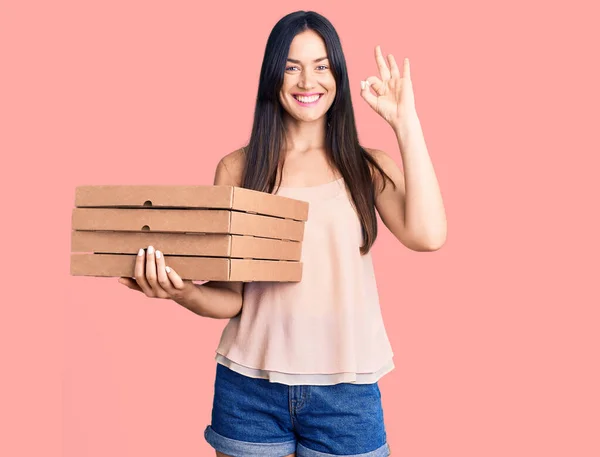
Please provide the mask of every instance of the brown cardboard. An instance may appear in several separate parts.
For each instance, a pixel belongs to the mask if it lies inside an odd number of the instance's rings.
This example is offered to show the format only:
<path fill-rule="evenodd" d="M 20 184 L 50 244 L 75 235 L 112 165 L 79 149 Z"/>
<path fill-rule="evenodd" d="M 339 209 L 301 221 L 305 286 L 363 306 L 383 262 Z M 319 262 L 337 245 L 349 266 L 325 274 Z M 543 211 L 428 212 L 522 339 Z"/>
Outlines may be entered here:
<path fill-rule="evenodd" d="M 165 257 L 166 264 L 174 269 L 181 278 L 190 280 L 229 281 L 249 282 L 254 281 L 295 282 L 300 281 L 302 277 L 302 264 L 298 262 L 261 260 L 174 256 Z M 71 275 L 84 276 L 119 277 L 133 277 L 135 264 L 137 256 L 129 254 L 73 254 L 71 256 Z"/>
<path fill-rule="evenodd" d="M 192 186 L 158 185 L 110 185 L 108 186 L 80 186 L 76 187 L 75 206 L 80 207 L 153 207 L 223 209 L 240 211 L 302 221 L 306 221 L 308 216 L 308 203 L 303 201 L 257 191 L 231 186 Z"/>
<path fill-rule="evenodd" d="M 231 186 L 113 186 L 80 186 L 76 188 L 75 208 L 72 213 L 72 235 L 71 274 L 89 276 L 132 276 L 138 250 L 151 245 L 163 252 L 167 261 L 184 279 L 227 281 L 300 281 L 302 274 L 301 251 L 305 222 L 308 216 L 308 202 Z"/>
<path fill-rule="evenodd" d="M 225 234 L 197 234 L 175 233 L 95 231 L 80 231 L 76 230 L 71 232 L 71 252 L 84 252 L 126 254 L 137 254 L 138 250 L 150 246 L 160 250 L 165 255 L 187 255 L 213 257 L 223 257 L 257 259 L 299 261 L 301 257 L 301 243 L 296 241 L 290 241 Z"/>
<path fill-rule="evenodd" d="M 295 220 L 227 210 L 203 209 L 154 209 L 98 208 L 74 208 L 72 214 L 72 228 L 76 230 L 150 231 L 161 232 L 196 233 L 223 233 L 302 241 L 304 229 L 304 222 Z"/>

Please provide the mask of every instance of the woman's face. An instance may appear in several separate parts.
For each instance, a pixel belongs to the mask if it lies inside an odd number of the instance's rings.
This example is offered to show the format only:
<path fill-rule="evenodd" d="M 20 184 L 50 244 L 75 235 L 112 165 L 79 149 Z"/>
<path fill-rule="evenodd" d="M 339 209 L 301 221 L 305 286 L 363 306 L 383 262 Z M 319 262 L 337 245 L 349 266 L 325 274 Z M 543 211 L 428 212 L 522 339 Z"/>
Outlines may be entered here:
<path fill-rule="evenodd" d="M 280 102 L 287 113 L 296 120 L 308 122 L 316 120 L 324 116 L 333 102 L 336 94 L 336 84 L 330 65 L 324 40 L 314 30 L 307 30 L 295 36 L 291 44 L 285 71 L 283 85 L 280 92 Z"/>

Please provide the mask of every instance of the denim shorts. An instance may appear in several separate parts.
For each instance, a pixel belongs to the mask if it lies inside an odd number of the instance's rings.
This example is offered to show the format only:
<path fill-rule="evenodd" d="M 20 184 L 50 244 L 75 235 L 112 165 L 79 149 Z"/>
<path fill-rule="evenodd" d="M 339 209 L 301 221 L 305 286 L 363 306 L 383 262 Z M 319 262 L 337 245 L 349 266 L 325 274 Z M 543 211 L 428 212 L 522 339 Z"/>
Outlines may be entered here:
<path fill-rule="evenodd" d="M 385 430 L 380 390 L 377 382 L 370 384 L 341 383 L 333 385 L 300 385 L 290 386 L 265 379 L 246 377 L 217 362 L 211 425 L 207 426 L 204 433 L 206 441 L 216 450 L 233 457 L 283 457 L 296 452 L 297 457 L 356 456 L 365 457 L 387 457 L 390 453 Z"/>

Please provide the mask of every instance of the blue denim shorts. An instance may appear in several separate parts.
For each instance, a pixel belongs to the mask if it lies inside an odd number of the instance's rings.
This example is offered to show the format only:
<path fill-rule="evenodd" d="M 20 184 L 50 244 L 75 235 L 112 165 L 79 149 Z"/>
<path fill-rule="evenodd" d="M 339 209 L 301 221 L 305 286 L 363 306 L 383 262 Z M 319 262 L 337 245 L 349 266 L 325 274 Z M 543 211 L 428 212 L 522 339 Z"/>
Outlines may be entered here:
<path fill-rule="evenodd" d="M 211 425 L 207 426 L 204 433 L 206 441 L 216 450 L 233 457 L 283 457 L 296 452 L 297 457 L 356 456 L 365 457 L 387 457 L 390 453 L 385 430 L 380 390 L 377 382 L 370 384 L 341 383 L 334 385 L 301 385 L 291 386 L 262 379 L 246 377 L 217 362 Z"/>

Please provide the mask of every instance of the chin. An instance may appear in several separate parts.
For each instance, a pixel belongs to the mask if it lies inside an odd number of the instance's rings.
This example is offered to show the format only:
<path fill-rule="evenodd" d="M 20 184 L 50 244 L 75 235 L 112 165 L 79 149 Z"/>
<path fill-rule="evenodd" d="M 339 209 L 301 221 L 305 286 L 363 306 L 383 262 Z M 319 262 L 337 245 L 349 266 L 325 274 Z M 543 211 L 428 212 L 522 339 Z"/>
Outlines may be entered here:
<path fill-rule="evenodd" d="M 323 122 L 326 118 L 327 111 L 311 114 L 305 113 L 299 113 L 298 111 L 294 111 L 292 114 L 288 113 L 291 117 L 297 121 L 310 123 L 319 121 L 323 120 Z"/>
<path fill-rule="evenodd" d="M 321 114 L 323 115 L 320 115 L 312 117 L 304 116 L 305 117 L 297 116 L 293 116 L 294 119 L 301 122 L 305 122 L 309 123 L 316 122 L 322 119 L 325 119 L 325 113 Z"/>

